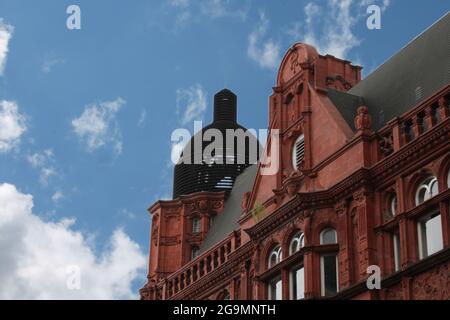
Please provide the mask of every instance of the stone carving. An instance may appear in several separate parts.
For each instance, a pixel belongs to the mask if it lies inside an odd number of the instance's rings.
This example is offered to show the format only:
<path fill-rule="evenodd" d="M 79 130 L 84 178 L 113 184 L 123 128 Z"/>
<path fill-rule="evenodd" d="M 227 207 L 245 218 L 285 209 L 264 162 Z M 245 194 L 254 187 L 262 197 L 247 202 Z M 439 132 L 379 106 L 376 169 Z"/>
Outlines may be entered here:
<path fill-rule="evenodd" d="M 414 278 L 413 283 L 413 299 L 441 300 L 450 299 L 450 262 L 448 262 L 432 270 L 422 274 Z"/>
<path fill-rule="evenodd" d="M 357 114 L 354 121 L 355 127 L 358 131 L 367 129 L 371 129 L 372 123 L 372 119 L 366 106 L 359 106 L 357 110 Z"/>
<path fill-rule="evenodd" d="M 284 58 L 282 62 L 278 76 L 278 85 L 282 85 L 286 83 L 298 75 L 302 73 L 302 69 L 306 68 L 316 60 L 318 56 L 316 49 L 308 45 L 300 43 L 297 43 L 290 49 Z"/>

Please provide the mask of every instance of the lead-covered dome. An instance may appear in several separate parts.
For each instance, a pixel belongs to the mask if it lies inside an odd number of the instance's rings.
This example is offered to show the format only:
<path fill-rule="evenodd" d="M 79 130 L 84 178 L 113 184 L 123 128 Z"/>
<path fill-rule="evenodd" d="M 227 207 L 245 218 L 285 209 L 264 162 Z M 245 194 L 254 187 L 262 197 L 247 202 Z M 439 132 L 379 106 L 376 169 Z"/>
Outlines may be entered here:
<path fill-rule="evenodd" d="M 228 196 L 234 184 L 236 177 L 242 173 L 245 168 L 259 160 L 259 154 L 261 147 L 255 136 L 237 122 L 237 97 L 233 92 L 227 89 L 223 89 L 214 96 L 214 117 L 213 122 L 197 133 L 184 148 L 178 163 L 174 168 L 173 194 L 173 198 L 180 196 L 202 191 L 211 191 L 216 192 L 225 191 Z M 211 152 L 212 158 L 203 158 L 204 152 L 208 146 L 208 154 L 214 141 L 217 145 L 222 145 L 222 148 L 217 148 L 215 152 Z M 238 148 L 238 137 L 239 133 L 244 142 L 245 148 Z M 231 129 L 237 134 L 231 139 L 227 137 L 227 129 Z M 221 144 L 219 140 L 215 141 L 215 134 L 220 132 L 223 138 Z M 202 139 L 205 135 L 214 137 L 209 141 Z M 222 164 L 216 163 L 220 159 L 222 160 Z"/>

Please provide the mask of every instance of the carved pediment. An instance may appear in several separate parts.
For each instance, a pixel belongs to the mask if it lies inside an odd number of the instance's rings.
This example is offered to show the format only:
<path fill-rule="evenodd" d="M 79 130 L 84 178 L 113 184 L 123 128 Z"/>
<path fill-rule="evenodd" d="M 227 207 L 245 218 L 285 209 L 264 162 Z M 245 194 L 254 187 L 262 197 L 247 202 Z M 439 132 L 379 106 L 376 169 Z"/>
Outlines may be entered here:
<path fill-rule="evenodd" d="M 311 46 L 302 43 L 298 43 L 291 47 L 288 51 L 285 56 L 280 66 L 277 83 L 280 86 L 288 82 L 296 76 L 301 73 L 304 65 L 308 65 L 313 64 L 318 56 L 318 54 L 315 48 Z"/>

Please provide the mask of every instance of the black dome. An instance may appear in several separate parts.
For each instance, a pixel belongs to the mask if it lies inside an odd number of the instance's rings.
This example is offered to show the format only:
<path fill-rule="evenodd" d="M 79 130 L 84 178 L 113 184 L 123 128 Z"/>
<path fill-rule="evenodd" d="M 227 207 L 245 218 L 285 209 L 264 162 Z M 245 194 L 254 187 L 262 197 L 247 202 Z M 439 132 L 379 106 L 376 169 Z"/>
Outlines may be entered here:
<path fill-rule="evenodd" d="M 256 160 L 258 160 L 261 147 L 254 135 L 248 133 L 245 139 L 245 155 L 240 155 L 237 149 L 237 139 L 235 138 L 234 147 L 233 151 L 231 144 L 227 149 L 226 136 L 226 129 L 232 129 L 236 130 L 240 129 L 245 133 L 247 133 L 247 129 L 237 123 L 237 97 L 232 91 L 225 89 L 214 95 L 214 118 L 212 123 L 204 128 L 195 135 L 185 147 L 181 155 L 179 162 L 174 168 L 173 198 L 180 196 L 202 191 L 211 191 L 216 192 L 225 191 L 228 196 L 234 184 L 236 177 L 242 173 L 248 166 L 254 164 L 252 157 L 250 157 L 251 147 L 251 142 L 256 148 Z M 212 163 L 214 159 L 203 159 L 203 152 L 207 146 L 214 142 L 214 138 L 212 141 L 202 141 L 203 134 L 210 129 L 214 129 L 218 130 L 222 133 L 223 141 L 223 145 L 222 150 L 218 150 L 220 154 L 213 155 L 215 159 L 222 159 L 222 164 Z M 196 138 L 199 138 L 201 142 L 201 155 L 199 152 L 195 153 L 194 147 Z M 228 156 L 232 155 L 235 161 L 231 164 L 226 164 L 227 156 L 226 150 L 230 150 Z M 244 157 L 242 163 L 237 163 L 236 159 Z M 201 163 L 197 162 L 201 159 Z"/>

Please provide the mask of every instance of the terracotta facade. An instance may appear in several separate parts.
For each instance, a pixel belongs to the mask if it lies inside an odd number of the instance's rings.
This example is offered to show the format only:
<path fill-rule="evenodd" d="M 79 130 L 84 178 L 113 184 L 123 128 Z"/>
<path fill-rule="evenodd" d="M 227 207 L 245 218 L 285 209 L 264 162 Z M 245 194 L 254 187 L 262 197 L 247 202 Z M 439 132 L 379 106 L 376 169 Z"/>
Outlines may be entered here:
<path fill-rule="evenodd" d="M 251 192 L 243 195 L 239 228 L 198 257 L 191 258 L 192 246 L 200 246 L 208 231 L 211 219 L 222 212 L 225 198 L 223 193 L 201 192 L 168 201 L 158 201 L 149 209 L 152 219 L 148 282 L 140 291 L 141 299 L 269 299 L 272 293 L 283 299 L 301 298 L 310 299 L 450 299 L 450 190 L 449 186 L 450 156 L 450 84 L 445 86 L 398 117 L 391 119 L 379 130 L 373 130 L 371 109 L 361 104 L 354 114 L 354 127 L 350 126 L 327 95 L 328 90 L 347 91 L 361 81 L 361 68 L 329 55 L 322 56 L 311 46 L 298 43 L 289 49 L 280 65 L 278 76 L 269 101 L 269 128 L 280 130 L 279 156 L 280 170 L 274 175 L 262 175 L 259 169 Z M 441 247 L 428 256 L 421 252 L 421 222 L 432 213 L 440 215 Z M 324 257 L 336 257 L 337 293 L 326 294 L 329 280 L 326 269 L 334 263 Z M 379 266 L 381 273 L 381 290 L 367 288 L 368 266 Z M 304 154 L 297 169 L 292 159 L 293 146 L 301 134 L 304 138 Z M 417 190 L 427 181 L 437 178 L 432 195 L 422 202 Z M 272 251 L 280 246 L 282 258 L 269 267 Z M 335 229 L 336 241 L 324 241 L 324 230 Z M 303 241 L 297 250 L 292 250 L 292 238 L 301 233 Z M 304 279 L 294 284 L 293 271 L 303 268 Z M 192 233 L 193 216 L 200 219 L 200 232 Z M 270 286 L 276 279 L 281 285 L 271 293 Z M 299 282 L 301 295 L 294 298 Z M 266 145 L 269 151 L 272 142 L 269 138 Z M 255 215 L 255 207 L 259 208 L 259 215 Z"/>

